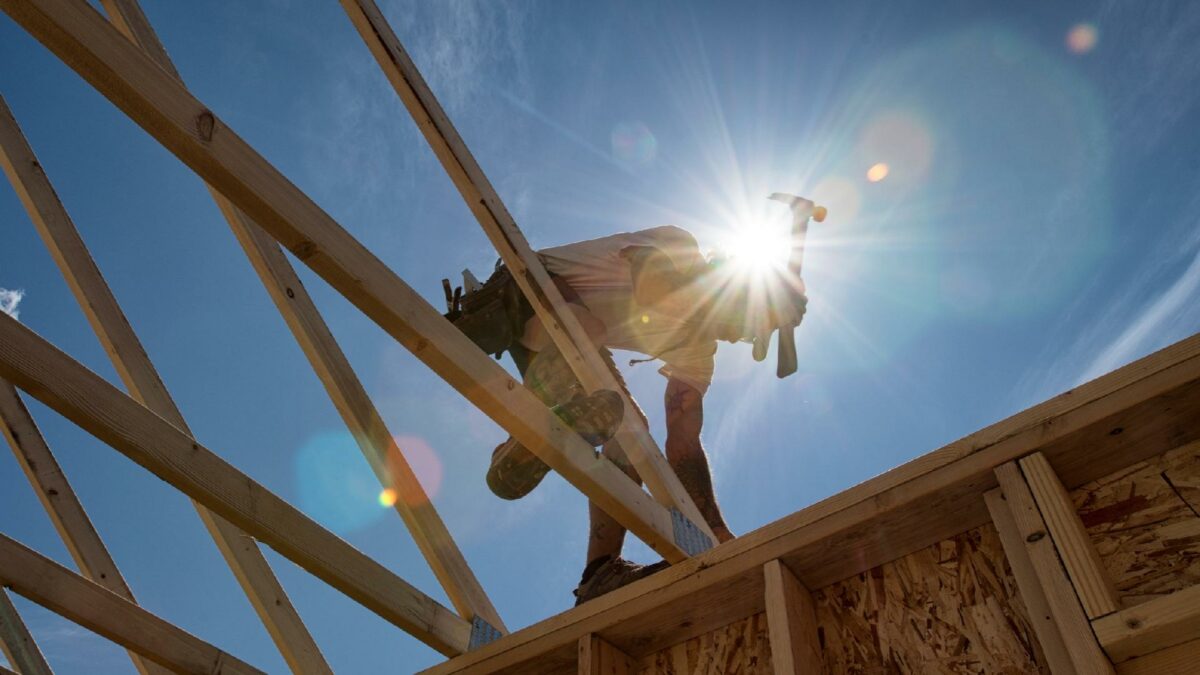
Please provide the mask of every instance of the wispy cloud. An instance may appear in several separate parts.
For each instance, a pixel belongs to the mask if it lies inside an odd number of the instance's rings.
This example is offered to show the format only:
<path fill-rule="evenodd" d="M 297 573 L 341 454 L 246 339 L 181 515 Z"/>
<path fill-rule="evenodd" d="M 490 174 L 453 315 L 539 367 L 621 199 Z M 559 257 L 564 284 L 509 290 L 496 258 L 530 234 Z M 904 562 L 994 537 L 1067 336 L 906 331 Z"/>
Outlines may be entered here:
<path fill-rule="evenodd" d="M 23 289 L 8 289 L 0 287 L 0 311 L 15 318 L 19 318 L 19 312 L 18 307 L 23 298 L 25 293 Z"/>

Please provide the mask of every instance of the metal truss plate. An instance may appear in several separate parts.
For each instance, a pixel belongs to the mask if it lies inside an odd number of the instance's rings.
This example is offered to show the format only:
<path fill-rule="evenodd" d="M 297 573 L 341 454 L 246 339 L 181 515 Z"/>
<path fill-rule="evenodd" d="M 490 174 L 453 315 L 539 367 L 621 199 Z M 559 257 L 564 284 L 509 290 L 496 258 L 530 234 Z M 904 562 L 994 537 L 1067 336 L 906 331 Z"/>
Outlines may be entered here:
<path fill-rule="evenodd" d="M 503 634 L 477 615 L 472 620 L 468 647 L 468 651 L 476 649 L 496 640 Z"/>
<path fill-rule="evenodd" d="M 672 521 L 675 543 L 691 557 L 713 548 L 713 543 L 710 538 L 706 535 L 677 509 L 671 507 L 670 512 Z"/>

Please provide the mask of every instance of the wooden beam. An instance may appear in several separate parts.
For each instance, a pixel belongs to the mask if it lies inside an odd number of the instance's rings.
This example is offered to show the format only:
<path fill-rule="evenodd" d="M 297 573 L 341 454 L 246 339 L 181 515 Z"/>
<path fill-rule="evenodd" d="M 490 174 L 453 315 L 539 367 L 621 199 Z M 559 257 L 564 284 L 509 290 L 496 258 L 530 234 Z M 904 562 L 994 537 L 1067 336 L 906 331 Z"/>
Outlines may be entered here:
<path fill-rule="evenodd" d="M 0 666 L 0 675 L 19 675 L 19 674 L 1 665 Z"/>
<path fill-rule="evenodd" d="M 196 638 L 158 617 L 29 549 L 4 535 L 0 535 L 0 582 L 22 596 L 175 672 L 201 674 L 220 673 L 224 675 L 261 672 L 236 658 Z"/>
<path fill-rule="evenodd" d="M 1093 621 L 1092 626 L 1103 648 L 1114 662 L 1121 662 L 1193 640 L 1200 640 L 1200 584 L 1156 598 Z"/>
<path fill-rule="evenodd" d="M 809 590 L 800 583 L 789 569 L 778 560 L 767 561 L 763 568 L 765 592 L 764 596 L 774 675 L 818 674 L 822 672 L 823 661 L 818 642 L 815 608 Z"/>
<path fill-rule="evenodd" d="M 470 630 L 469 624 L 324 528 L 195 441 L 191 436 L 164 420 L 58 350 L 11 317 L 0 314 L 0 375 L 148 470 L 327 583 L 445 655 L 465 652 Z"/>
<path fill-rule="evenodd" d="M 578 637 L 594 631 L 637 658 L 762 611 L 762 564 L 780 558 L 807 588 L 822 588 L 990 521 L 982 495 L 998 485 L 993 467 L 1040 450 L 1052 461 L 1069 490 L 1200 437 L 1200 335 L 1191 337 L 979 431 L 687 561 L 431 669 L 428 673 L 517 672 L 551 662 L 573 667 Z"/>
<path fill-rule="evenodd" d="M 463 556 L 378 411 L 300 279 L 278 244 L 219 192 L 209 186 L 210 193 L 296 339 L 382 486 L 396 491 L 395 507 L 458 613 L 468 620 L 478 616 L 500 632 L 507 632 L 504 623 Z M 182 81 L 137 0 L 101 0 L 112 24 L 171 74 Z"/>
<path fill-rule="evenodd" d="M 996 488 L 985 493 L 985 501 L 999 535 L 1005 554 L 1017 583 L 1018 591 L 1028 614 L 1030 622 L 1051 672 L 1055 675 L 1074 675 L 1076 671 L 1066 647 L 1062 634 L 1050 609 L 1050 605 L 1034 564 L 1016 522 L 1000 488 Z"/>
<path fill-rule="evenodd" d="M 180 429 L 188 431 L 186 421 L 174 402 L 93 259 L 4 100 L 0 96 L 0 163 L 127 389 L 139 401 Z M 199 516 L 287 663 L 296 672 L 324 675 L 332 672 L 262 553 L 241 531 L 196 504 Z"/>
<path fill-rule="evenodd" d="M 52 670 L 11 600 L 6 589 L 0 586 L 0 648 L 10 664 L 19 670 L 22 675 L 52 675 Z"/>
<path fill-rule="evenodd" d="M 1189 642 L 1177 645 L 1140 657 L 1117 664 L 1117 675 L 1195 675 L 1200 658 L 1200 640 L 1194 640 Z"/>
<path fill-rule="evenodd" d="M 595 634 L 588 634 L 579 639 L 578 675 L 634 675 L 637 671 L 637 665 L 634 660 Z"/>
<path fill-rule="evenodd" d="M 588 391 L 607 389 L 621 395 L 626 413 L 616 437 L 651 492 L 662 505 L 676 508 L 716 544 L 713 532 L 663 456 L 640 415 L 632 414 L 635 405 L 615 378 L 540 261 L 374 1 L 375 0 L 342 0 L 342 6 L 471 210 L 576 376 Z"/>
<path fill-rule="evenodd" d="M 0 432 L 5 436 L 18 462 L 74 561 L 85 577 L 131 602 L 137 602 L 74 491 L 67 478 L 15 388 L 7 381 L 0 379 Z M 136 669 L 142 674 L 165 675 L 168 671 L 131 651 L 129 655 Z"/>
<path fill-rule="evenodd" d="M 1101 648 L 1084 613 L 1081 603 L 1065 573 L 1052 541 L 1048 535 L 1048 528 L 1017 463 L 1009 462 L 995 468 L 997 479 L 1004 496 L 1004 501 L 1022 539 L 1055 623 L 1062 637 L 1065 648 L 1075 672 L 1082 674 L 1115 672 L 1111 663 Z"/>
<path fill-rule="evenodd" d="M 1092 543 L 1067 491 L 1042 453 L 1035 453 L 1020 460 L 1020 467 L 1049 530 L 1052 539 L 1088 618 L 1093 619 L 1118 611 L 1120 604 L 1115 587 L 1105 571 L 1098 552 Z"/>
<path fill-rule="evenodd" d="M 0 8 L 68 64 L 300 259 L 492 419 L 658 553 L 674 563 L 687 558 L 687 552 L 676 542 L 671 515 L 610 462 L 601 458 L 552 413 L 380 261 L 186 91 L 169 73 L 160 69 L 82 0 L 0 0 Z"/>

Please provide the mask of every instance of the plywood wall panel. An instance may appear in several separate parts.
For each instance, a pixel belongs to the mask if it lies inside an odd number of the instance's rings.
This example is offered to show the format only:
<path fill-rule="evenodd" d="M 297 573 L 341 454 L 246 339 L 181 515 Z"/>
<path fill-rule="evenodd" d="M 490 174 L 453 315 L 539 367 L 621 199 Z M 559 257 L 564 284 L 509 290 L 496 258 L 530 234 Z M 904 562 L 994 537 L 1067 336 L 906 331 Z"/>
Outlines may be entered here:
<path fill-rule="evenodd" d="M 1132 606 L 1167 593 L 1200 583 L 1200 443 L 1192 443 L 1082 486 L 1070 493 L 1107 572 L 1116 585 L 1123 606 Z"/>
<path fill-rule="evenodd" d="M 639 662 L 637 675 L 771 675 L 772 671 L 767 623 L 765 614 L 761 613 L 722 628 L 644 657 Z"/>
<path fill-rule="evenodd" d="M 813 593 L 827 673 L 848 674 L 996 673 L 1001 674 L 1048 673 L 994 528 L 990 523 Z"/>

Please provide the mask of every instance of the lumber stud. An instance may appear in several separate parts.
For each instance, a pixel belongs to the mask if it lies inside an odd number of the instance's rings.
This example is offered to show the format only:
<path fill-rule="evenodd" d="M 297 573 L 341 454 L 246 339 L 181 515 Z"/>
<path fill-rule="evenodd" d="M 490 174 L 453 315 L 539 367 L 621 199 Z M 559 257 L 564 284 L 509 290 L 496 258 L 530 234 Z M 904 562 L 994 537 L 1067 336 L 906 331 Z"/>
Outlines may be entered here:
<path fill-rule="evenodd" d="M 596 634 L 589 633 L 580 638 L 578 644 L 578 675 L 634 675 L 637 671 L 637 664 L 635 660 Z"/>
<path fill-rule="evenodd" d="M 815 608 L 810 592 L 779 559 L 767 561 L 763 568 L 764 582 L 764 597 L 774 675 L 795 675 L 822 672 L 823 662 L 819 646 Z"/>

